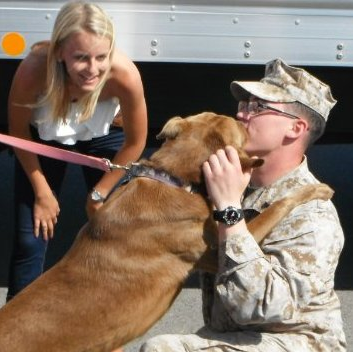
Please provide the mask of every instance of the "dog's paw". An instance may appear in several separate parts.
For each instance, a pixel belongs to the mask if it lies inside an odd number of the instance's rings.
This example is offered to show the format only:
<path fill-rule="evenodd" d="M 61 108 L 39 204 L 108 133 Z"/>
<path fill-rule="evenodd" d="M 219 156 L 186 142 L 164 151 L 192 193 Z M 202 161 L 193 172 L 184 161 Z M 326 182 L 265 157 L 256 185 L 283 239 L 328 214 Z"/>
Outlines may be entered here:
<path fill-rule="evenodd" d="M 316 184 L 308 185 L 304 186 L 300 191 L 305 199 L 308 201 L 316 199 L 328 200 L 331 199 L 334 193 L 334 190 L 326 184 L 324 183 L 319 183 L 321 184 Z"/>

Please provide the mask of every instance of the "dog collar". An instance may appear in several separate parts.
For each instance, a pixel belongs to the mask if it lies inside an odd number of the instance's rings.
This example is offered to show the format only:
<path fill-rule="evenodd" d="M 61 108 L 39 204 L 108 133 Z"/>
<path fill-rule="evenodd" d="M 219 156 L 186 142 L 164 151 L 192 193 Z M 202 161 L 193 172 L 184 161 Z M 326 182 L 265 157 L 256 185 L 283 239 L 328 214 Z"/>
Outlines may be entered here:
<path fill-rule="evenodd" d="M 136 177 L 144 177 L 159 181 L 164 183 L 175 187 L 182 188 L 191 193 L 195 193 L 199 191 L 196 186 L 191 184 L 185 184 L 181 179 L 169 174 L 163 170 L 157 169 L 141 164 L 135 163 L 130 167 L 121 183 L 123 184 L 127 183 L 132 179 Z"/>

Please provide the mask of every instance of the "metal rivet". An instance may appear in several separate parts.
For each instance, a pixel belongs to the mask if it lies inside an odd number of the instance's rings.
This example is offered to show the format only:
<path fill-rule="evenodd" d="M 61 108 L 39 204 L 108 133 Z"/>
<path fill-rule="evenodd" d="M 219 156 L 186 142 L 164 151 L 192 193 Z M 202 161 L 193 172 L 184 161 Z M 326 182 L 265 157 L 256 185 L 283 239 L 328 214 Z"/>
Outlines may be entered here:
<path fill-rule="evenodd" d="M 171 5 L 171 10 L 174 11 L 176 10 L 176 6 L 175 5 Z"/>
<path fill-rule="evenodd" d="M 339 43 L 337 46 L 337 50 L 343 50 L 344 48 L 344 47 L 343 43 Z"/>
<path fill-rule="evenodd" d="M 338 53 L 336 56 L 337 60 L 342 60 L 343 58 L 343 54 L 342 53 Z"/>
<path fill-rule="evenodd" d="M 171 15 L 173 16 L 170 16 L 170 21 L 175 21 L 176 20 L 176 16 L 175 15 Z"/>
<path fill-rule="evenodd" d="M 233 23 L 236 24 L 239 22 L 239 18 L 233 18 Z"/>
<path fill-rule="evenodd" d="M 244 47 L 249 48 L 251 47 L 251 41 L 245 41 L 244 43 Z"/>
<path fill-rule="evenodd" d="M 244 54 L 245 59 L 246 58 L 249 58 L 251 56 L 251 52 L 250 51 L 246 51 Z"/>
<path fill-rule="evenodd" d="M 51 15 L 51 14 L 46 14 L 45 17 L 45 19 L 49 20 L 49 18 L 50 20 L 52 16 Z"/>
<path fill-rule="evenodd" d="M 151 42 L 152 47 L 153 46 L 157 46 L 158 44 L 158 40 L 157 39 L 153 39 Z"/>
<path fill-rule="evenodd" d="M 299 25 L 301 22 L 301 20 L 300 19 L 296 19 L 295 21 L 295 25 Z"/>
<path fill-rule="evenodd" d="M 151 55 L 154 56 L 158 55 L 158 50 L 156 48 L 152 48 L 154 49 L 151 49 Z"/>

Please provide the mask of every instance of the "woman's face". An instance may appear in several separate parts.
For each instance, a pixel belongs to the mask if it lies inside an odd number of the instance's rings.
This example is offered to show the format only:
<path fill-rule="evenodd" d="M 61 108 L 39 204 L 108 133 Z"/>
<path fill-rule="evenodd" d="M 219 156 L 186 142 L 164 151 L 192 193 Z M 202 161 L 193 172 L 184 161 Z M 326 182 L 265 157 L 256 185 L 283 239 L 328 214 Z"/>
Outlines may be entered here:
<path fill-rule="evenodd" d="M 71 84 L 77 89 L 84 92 L 90 92 L 94 90 L 106 72 L 110 67 L 109 55 L 111 42 L 107 37 L 100 37 L 91 33 L 83 31 L 81 32 L 72 34 L 63 44 L 59 54 L 59 59 L 65 63 L 66 70 Z"/>

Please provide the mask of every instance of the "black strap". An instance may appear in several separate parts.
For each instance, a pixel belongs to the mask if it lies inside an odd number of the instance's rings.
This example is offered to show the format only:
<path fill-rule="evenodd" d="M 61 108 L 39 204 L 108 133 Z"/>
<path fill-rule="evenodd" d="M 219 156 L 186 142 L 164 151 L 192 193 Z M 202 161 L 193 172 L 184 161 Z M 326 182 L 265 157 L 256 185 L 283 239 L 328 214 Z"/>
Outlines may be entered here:
<path fill-rule="evenodd" d="M 243 209 L 244 215 L 246 222 L 248 222 L 255 218 L 255 217 L 261 213 L 256 210 L 251 208 L 246 208 L 248 209 Z"/>

